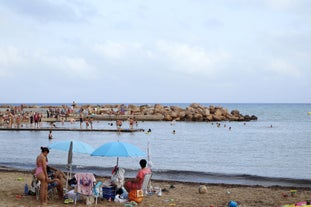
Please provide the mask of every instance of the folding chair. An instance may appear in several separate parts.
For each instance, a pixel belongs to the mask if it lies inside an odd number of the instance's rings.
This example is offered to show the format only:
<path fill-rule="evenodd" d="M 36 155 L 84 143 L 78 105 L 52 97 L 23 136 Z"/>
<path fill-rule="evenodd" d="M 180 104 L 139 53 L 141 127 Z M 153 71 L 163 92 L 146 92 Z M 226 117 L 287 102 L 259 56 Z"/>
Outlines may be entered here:
<path fill-rule="evenodd" d="M 58 194 L 57 188 L 54 182 L 53 183 L 49 183 L 48 186 L 48 200 L 54 200 Z M 31 186 L 34 188 L 36 196 L 36 199 L 39 200 L 40 196 L 40 186 L 41 184 L 39 180 L 34 176 L 33 177 L 33 178 Z"/>
<path fill-rule="evenodd" d="M 48 200 L 56 200 L 54 199 L 58 198 L 58 194 L 57 185 L 59 185 L 55 182 L 51 182 L 53 183 L 48 183 Z"/>
<path fill-rule="evenodd" d="M 150 191 L 151 181 L 152 173 L 147 173 L 149 174 L 145 174 L 144 179 L 142 186 L 142 190 L 144 195 L 147 195 Z"/>
<path fill-rule="evenodd" d="M 102 196 L 102 182 L 100 181 L 95 184 L 97 185 L 94 185 L 93 190 L 93 197 L 95 197 L 95 202 L 97 206 L 98 198 Z"/>
<path fill-rule="evenodd" d="M 36 196 L 36 199 L 39 200 L 40 190 L 40 184 L 41 184 L 39 180 L 37 179 L 35 175 L 33 175 L 33 178 L 31 184 L 32 190 L 33 188 Z"/>

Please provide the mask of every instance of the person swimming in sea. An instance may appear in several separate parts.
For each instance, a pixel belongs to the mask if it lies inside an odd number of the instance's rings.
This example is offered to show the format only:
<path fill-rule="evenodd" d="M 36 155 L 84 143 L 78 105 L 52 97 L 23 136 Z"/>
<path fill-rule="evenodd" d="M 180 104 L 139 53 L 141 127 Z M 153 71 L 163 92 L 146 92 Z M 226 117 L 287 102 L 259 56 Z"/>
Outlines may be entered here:
<path fill-rule="evenodd" d="M 50 130 L 49 133 L 48 138 L 49 140 L 53 139 L 52 130 Z"/>

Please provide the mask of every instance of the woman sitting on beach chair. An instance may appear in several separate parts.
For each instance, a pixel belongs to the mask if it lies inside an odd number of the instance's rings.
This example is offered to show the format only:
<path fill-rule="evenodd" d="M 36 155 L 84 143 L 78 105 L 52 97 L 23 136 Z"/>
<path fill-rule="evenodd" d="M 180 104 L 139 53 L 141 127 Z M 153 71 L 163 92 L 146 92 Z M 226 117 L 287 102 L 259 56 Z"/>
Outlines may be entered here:
<path fill-rule="evenodd" d="M 57 192 L 58 192 L 59 199 L 63 199 L 63 183 L 66 182 L 66 175 L 61 171 L 55 168 L 48 165 L 47 166 L 47 171 L 49 180 L 48 181 L 48 188 L 55 187 L 57 188 Z"/>
<path fill-rule="evenodd" d="M 146 174 L 150 174 L 151 172 L 150 168 L 146 167 L 147 163 L 148 162 L 144 159 L 141 159 L 139 163 L 141 167 L 141 168 L 138 172 L 136 178 L 126 182 L 124 187 L 129 193 L 132 190 L 138 190 L 142 189 L 142 185 L 144 180 L 144 178 Z"/>

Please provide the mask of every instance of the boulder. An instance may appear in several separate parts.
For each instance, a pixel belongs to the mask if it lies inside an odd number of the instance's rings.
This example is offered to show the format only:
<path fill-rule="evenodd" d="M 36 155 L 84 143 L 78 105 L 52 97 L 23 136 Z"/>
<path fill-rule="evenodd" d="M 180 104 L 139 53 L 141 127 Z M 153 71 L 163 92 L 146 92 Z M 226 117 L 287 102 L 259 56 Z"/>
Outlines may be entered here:
<path fill-rule="evenodd" d="M 199 113 L 195 113 L 193 116 L 192 120 L 195 121 L 202 121 L 203 119 L 203 115 Z"/>

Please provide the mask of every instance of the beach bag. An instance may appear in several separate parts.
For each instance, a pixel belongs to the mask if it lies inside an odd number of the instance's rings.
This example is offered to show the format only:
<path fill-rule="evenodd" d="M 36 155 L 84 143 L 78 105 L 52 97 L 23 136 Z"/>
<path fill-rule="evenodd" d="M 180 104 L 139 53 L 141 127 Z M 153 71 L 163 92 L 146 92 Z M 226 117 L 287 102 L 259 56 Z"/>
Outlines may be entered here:
<path fill-rule="evenodd" d="M 70 186 L 77 185 L 77 181 L 75 177 L 71 178 L 73 179 L 68 180 L 68 185 Z"/>
<path fill-rule="evenodd" d="M 129 194 L 128 195 L 129 200 L 131 201 L 135 201 L 137 203 L 141 203 L 143 199 L 143 191 L 141 190 L 131 190 Z"/>

